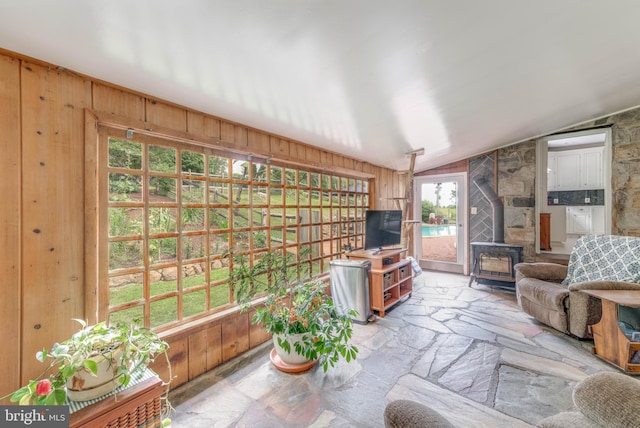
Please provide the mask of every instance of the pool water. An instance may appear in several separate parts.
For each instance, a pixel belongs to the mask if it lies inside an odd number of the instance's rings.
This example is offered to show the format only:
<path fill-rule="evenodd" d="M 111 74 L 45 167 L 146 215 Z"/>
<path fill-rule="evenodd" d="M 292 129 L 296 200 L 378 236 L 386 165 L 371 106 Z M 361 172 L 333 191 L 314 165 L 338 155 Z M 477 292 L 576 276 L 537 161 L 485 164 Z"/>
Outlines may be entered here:
<path fill-rule="evenodd" d="M 456 235 L 456 225 L 422 225 L 422 236 L 449 236 Z"/>

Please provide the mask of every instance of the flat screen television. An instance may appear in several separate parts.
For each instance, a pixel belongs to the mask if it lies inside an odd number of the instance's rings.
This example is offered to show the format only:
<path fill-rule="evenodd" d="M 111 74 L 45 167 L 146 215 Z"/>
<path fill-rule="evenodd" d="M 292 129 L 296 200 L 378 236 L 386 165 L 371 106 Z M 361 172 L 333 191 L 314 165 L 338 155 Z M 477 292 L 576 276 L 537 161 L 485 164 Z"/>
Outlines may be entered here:
<path fill-rule="evenodd" d="M 364 250 L 374 249 L 377 250 L 387 246 L 397 245 L 401 243 L 402 210 L 367 210 L 365 213 L 365 237 Z"/>

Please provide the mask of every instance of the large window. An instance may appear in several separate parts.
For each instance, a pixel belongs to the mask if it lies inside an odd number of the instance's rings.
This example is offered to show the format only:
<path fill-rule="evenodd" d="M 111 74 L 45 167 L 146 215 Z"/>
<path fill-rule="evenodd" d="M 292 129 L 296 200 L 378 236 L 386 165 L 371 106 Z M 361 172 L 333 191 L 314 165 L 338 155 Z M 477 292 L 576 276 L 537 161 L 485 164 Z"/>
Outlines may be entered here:
<path fill-rule="evenodd" d="M 149 327 L 165 328 L 227 308 L 235 304 L 228 280 L 233 255 L 243 255 L 256 261 L 266 250 L 305 254 L 303 261 L 297 256 L 297 265 L 305 267 L 299 270 L 313 277 L 329 270 L 329 261 L 339 257 L 346 246 L 362 248 L 364 213 L 369 204 L 368 180 L 325 173 L 247 156 L 218 153 L 202 147 L 145 138 L 136 139 L 100 138 L 109 147 L 100 150 L 99 169 L 103 175 L 99 181 L 105 188 L 99 204 L 107 225 L 98 239 L 107 241 L 100 259 L 102 307 L 100 311 L 112 321 L 142 318 Z"/>

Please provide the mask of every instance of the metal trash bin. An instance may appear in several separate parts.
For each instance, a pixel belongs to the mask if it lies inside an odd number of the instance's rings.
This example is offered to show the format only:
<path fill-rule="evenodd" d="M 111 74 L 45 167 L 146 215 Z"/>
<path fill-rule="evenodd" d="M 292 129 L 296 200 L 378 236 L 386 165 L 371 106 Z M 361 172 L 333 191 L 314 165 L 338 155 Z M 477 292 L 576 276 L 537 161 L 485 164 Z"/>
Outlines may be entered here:
<path fill-rule="evenodd" d="M 371 268 L 371 262 L 367 260 L 345 260 L 342 259 L 330 261 L 330 282 L 331 294 L 333 301 L 339 312 L 344 314 L 347 309 L 355 309 L 358 313 L 357 317 L 351 319 L 354 321 L 361 324 L 366 324 L 373 314 L 370 307 L 369 286 L 369 272 Z"/>

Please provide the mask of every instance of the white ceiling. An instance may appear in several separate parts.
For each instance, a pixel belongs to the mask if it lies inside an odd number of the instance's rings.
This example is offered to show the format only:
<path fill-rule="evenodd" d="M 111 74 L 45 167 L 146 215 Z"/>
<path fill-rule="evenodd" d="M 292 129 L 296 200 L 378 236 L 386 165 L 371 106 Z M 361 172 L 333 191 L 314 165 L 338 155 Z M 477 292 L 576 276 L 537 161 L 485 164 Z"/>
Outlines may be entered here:
<path fill-rule="evenodd" d="M 408 169 L 409 160 L 404 153 L 424 147 L 426 153 L 416 159 L 416 171 L 454 161 L 618 111 L 640 105 L 640 0 L 412 0 L 1 0 L 0 5 L 0 48 L 14 51 L 185 106 L 394 169 Z"/>

